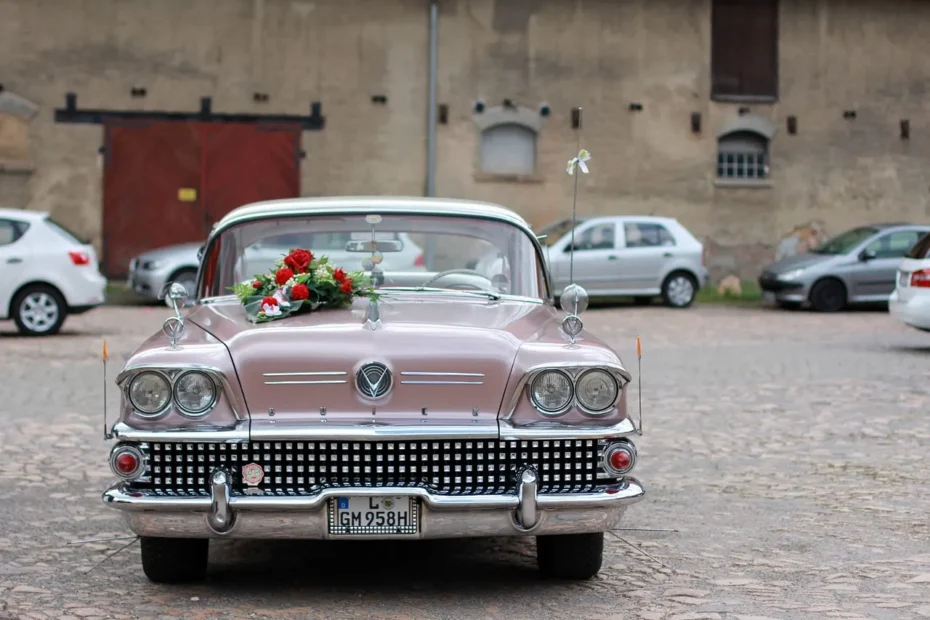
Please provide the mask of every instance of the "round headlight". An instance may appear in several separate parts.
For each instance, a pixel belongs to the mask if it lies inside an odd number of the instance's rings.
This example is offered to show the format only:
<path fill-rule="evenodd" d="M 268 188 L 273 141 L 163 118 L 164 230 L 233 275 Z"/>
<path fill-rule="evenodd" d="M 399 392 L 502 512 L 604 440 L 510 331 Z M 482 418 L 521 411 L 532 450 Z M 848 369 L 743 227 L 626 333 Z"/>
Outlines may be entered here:
<path fill-rule="evenodd" d="M 147 371 L 138 374 L 133 378 L 129 388 L 129 398 L 132 405 L 141 415 L 154 415 L 159 413 L 168 405 L 171 395 L 171 388 L 168 380 L 161 373 Z"/>
<path fill-rule="evenodd" d="M 534 405 L 543 413 L 552 415 L 562 413 L 569 405 L 573 397 L 573 388 L 571 380 L 566 374 L 560 371 L 551 370 L 540 373 L 534 380 L 531 387 L 531 394 Z"/>
<path fill-rule="evenodd" d="M 184 413 L 190 415 L 202 415 L 212 406 L 216 397 L 216 387 L 214 381 L 205 373 L 197 371 L 184 372 L 176 381 L 174 389 L 176 405 Z"/>
<path fill-rule="evenodd" d="M 583 373 L 576 382 L 577 399 L 581 406 L 590 413 L 602 413 L 611 408 L 618 394 L 618 384 L 616 380 L 609 372 L 599 369 L 592 369 Z"/>

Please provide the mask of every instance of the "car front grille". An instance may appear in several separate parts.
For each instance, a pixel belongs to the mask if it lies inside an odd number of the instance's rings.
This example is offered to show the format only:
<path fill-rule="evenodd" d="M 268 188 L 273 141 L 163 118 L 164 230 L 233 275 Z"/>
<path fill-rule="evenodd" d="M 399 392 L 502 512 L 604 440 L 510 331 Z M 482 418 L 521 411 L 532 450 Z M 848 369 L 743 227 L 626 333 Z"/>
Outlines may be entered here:
<path fill-rule="evenodd" d="M 534 466 L 540 477 L 540 493 L 586 492 L 617 482 L 602 468 L 602 456 L 607 440 L 551 440 L 529 441 L 461 440 L 456 441 L 365 442 L 361 441 L 309 441 L 230 443 L 177 443 L 153 442 L 139 445 L 147 459 L 144 475 L 130 485 L 134 490 L 169 495 L 209 495 L 209 474 L 218 466 L 230 473 L 234 494 L 292 495 L 311 495 L 331 487 L 420 487 L 440 495 L 472 495 L 510 493 L 516 489 L 516 478 L 525 466 Z M 250 487 L 243 480 L 243 467 L 253 463 L 261 466 L 264 476 L 259 484 Z"/>

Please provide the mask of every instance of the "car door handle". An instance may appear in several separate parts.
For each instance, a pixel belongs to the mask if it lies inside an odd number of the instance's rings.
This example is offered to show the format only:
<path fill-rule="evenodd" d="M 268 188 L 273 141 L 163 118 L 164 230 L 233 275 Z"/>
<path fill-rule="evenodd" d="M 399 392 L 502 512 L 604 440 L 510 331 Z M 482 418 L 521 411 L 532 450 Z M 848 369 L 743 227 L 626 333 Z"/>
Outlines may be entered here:
<path fill-rule="evenodd" d="M 13 257 L 15 258 L 10 258 L 5 261 L 9 264 L 18 264 L 23 262 L 21 258 L 17 258 Z"/>
<path fill-rule="evenodd" d="M 617 260 L 617 256 L 615 255 L 609 255 L 608 258 L 608 260 Z"/>

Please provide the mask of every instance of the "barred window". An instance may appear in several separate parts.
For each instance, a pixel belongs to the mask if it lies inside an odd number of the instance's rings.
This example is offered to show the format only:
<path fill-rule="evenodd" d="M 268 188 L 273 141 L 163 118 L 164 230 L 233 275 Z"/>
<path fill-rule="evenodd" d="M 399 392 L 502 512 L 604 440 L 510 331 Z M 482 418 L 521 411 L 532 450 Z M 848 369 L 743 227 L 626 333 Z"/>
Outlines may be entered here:
<path fill-rule="evenodd" d="M 768 158 L 768 139 L 763 135 L 749 131 L 737 131 L 721 136 L 718 140 L 717 177 L 721 179 L 752 180 L 761 180 L 767 178 L 769 173 Z"/>

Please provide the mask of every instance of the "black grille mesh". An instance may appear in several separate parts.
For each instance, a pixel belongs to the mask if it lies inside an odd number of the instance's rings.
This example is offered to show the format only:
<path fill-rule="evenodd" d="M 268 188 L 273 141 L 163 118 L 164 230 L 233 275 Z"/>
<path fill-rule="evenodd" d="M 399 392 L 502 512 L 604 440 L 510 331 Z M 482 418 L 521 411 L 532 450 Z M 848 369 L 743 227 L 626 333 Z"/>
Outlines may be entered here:
<path fill-rule="evenodd" d="M 240 443 L 178 443 L 156 442 L 139 444 L 146 457 L 145 475 L 131 484 L 133 489 L 169 495 L 209 495 L 209 473 L 217 466 L 224 467 L 232 477 L 234 494 L 257 493 L 268 495 L 310 495 L 324 488 L 362 486 L 422 487 L 441 495 L 500 494 L 514 491 L 516 475 L 525 466 L 534 466 L 541 479 L 539 491 L 543 493 L 587 492 L 615 482 L 601 467 L 601 456 L 607 442 L 603 440 L 571 440 L 509 441 L 487 440 L 421 441 L 328 441 L 279 441 Z M 260 465 L 264 475 L 260 484 L 250 487 L 242 481 L 242 467 L 254 463 Z"/>

